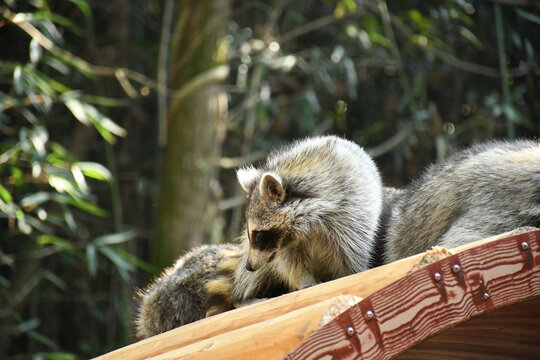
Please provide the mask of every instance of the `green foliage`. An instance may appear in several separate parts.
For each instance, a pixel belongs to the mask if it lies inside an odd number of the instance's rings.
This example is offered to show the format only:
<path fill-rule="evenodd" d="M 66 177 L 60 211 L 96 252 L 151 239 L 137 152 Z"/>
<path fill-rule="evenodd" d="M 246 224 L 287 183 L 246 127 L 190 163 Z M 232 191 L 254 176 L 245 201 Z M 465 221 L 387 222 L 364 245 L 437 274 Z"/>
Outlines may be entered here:
<path fill-rule="evenodd" d="M 0 348 L 0 357 L 25 354 L 23 349 L 38 351 L 32 356 L 37 359 L 75 359 L 75 355 L 59 351 L 66 336 L 50 330 L 58 326 L 77 326 L 81 324 L 46 323 L 60 321 L 62 317 L 57 312 L 47 313 L 60 303 L 55 298 L 76 299 L 77 311 L 94 314 L 96 323 L 106 327 L 106 321 L 97 309 L 95 295 L 88 294 L 88 289 L 97 286 L 98 282 L 117 274 L 126 285 L 137 267 L 153 272 L 152 267 L 125 250 L 126 243 L 137 237 L 135 231 L 122 231 L 109 220 L 112 214 L 108 198 L 114 197 L 114 174 L 102 163 L 94 161 L 79 161 L 67 147 L 72 146 L 65 128 L 74 128 L 78 121 L 90 131 L 97 131 L 105 141 L 95 140 L 103 149 L 126 135 L 126 130 L 106 115 L 107 107 L 126 105 L 125 99 L 93 95 L 88 89 L 95 75 L 87 63 L 67 50 L 66 37 L 82 37 L 86 32 L 72 19 L 54 12 L 46 1 L 23 1 L 0 6 L 4 25 L 17 28 L 16 41 L 21 43 L 19 57 L 0 59 L 0 130 L 3 134 L 0 143 L 0 236 L 2 240 L 0 251 L 0 288 L 2 332 L 15 344 L 27 344 L 20 347 Z M 72 12 L 80 11 L 87 24 L 93 20 L 89 4 L 84 0 L 73 0 Z M 83 343 L 78 347 L 67 348 L 86 357 L 104 349 L 88 349 Z M 126 323 L 126 305 L 112 321 Z M 127 303 L 128 290 L 118 299 Z M 128 334 L 124 325 L 124 340 Z M 97 331 L 96 324 L 89 331 Z"/>
<path fill-rule="evenodd" d="M 143 286 L 155 269 L 145 261 L 151 251 L 160 168 L 154 95 L 156 66 L 160 36 L 172 32 L 161 25 L 162 3 L 148 0 L 133 2 L 72 0 L 68 1 L 10 0 L 0 5 L 0 200 L 0 330 L 7 340 L 0 342 L 0 355 L 42 359 L 89 358 L 130 342 L 128 309 L 134 286 Z M 375 156 L 387 183 L 397 185 L 407 182 L 428 164 L 464 145 L 491 138 L 540 137 L 540 95 L 539 48 L 540 7 L 534 1 L 527 7 L 500 6 L 489 1 L 444 0 L 439 2 L 323 0 L 312 2 L 263 1 L 232 1 L 227 36 L 221 40 L 219 58 L 225 56 L 230 75 L 224 84 L 229 110 L 221 164 L 227 164 L 212 184 L 218 211 L 210 223 L 213 241 L 233 240 L 240 230 L 242 194 L 236 185 L 232 168 L 260 159 L 262 154 L 288 139 L 324 133 L 341 134 L 365 146 Z M 203 158 L 195 164 L 207 172 L 212 164 Z M 174 102 L 177 89 L 166 89 L 165 99 Z M 193 34 L 204 37 L 205 29 L 193 29 Z M 182 49 L 188 58 L 193 49 Z"/>
<path fill-rule="evenodd" d="M 286 139 L 327 131 L 344 134 L 369 148 L 373 147 L 373 154 L 381 159 L 384 170 L 399 182 L 405 181 L 430 162 L 463 145 L 495 137 L 538 136 L 540 115 L 536 101 L 539 91 L 537 64 L 539 41 L 533 35 L 538 29 L 538 5 L 525 9 L 504 7 L 502 23 L 493 23 L 496 6 L 489 2 L 446 1 L 431 3 L 416 1 L 388 2 L 379 2 L 323 1 L 315 5 L 288 3 L 271 15 L 256 8 L 245 11 L 250 15 L 238 16 L 230 25 L 229 46 L 230 62 L 235 68 L 237 91 L 231 94 L 233 109 L 240 108 L 245 121 L 249 123 L 251 107 L 245 107 L 254 94 L 259 96 L 254 117 L 256 131 L 247 141 L 264 150 Z M 261 78 L 258 69 L 263 66 L 268 69 Z M 277 2 L 267 1 L 268 8 L 274 8 Z M 252 19 L 260 19 L 258 26 L 253 26 Z"/>

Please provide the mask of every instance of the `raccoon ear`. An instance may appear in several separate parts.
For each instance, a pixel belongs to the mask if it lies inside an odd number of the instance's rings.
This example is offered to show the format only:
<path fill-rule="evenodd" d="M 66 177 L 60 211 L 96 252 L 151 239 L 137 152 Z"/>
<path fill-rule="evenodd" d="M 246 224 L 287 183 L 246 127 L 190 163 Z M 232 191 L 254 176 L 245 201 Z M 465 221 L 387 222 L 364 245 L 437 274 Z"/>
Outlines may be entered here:
<path fill-rule="evenodd" d="M 240 184 L 244 191 L 248 193 L 251 189 L 256 179 L 259 174 L 259 171 L 251 166 L 248 167 L 237 169 L 236 175 L 237 173 L 237 178 Z"/>
<path fill-rule="evenodd" d="M 266 197 L 266 198 L 280 202 L 280 203 L 284 201 L 285 197 L 285 191 L 282 184 L 282 181 L 279 175 L 268 172 L 264 174 L 261 180 L 259 185 L 259 189 L 261 196 Z"/>

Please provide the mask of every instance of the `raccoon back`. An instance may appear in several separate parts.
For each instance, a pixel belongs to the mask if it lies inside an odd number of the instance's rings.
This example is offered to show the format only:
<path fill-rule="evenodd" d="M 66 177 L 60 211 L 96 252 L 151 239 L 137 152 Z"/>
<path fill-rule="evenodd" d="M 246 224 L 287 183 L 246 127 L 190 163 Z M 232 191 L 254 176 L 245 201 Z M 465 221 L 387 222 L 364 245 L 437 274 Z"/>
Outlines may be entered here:
<path fill-rule="evenodd" d="M 457 153 L 446 160 L 429 168 L 415 181 L 402 192 L 391 205 L 385 244 L 385 261 L 389 262 L 424 251 L 435 245 L 442 245 L 450 248 L 524 226 L 540 226 L 540 143 L 533 141 L 515 141 L 513 142 L 492 142 L 478 145 Z"/>

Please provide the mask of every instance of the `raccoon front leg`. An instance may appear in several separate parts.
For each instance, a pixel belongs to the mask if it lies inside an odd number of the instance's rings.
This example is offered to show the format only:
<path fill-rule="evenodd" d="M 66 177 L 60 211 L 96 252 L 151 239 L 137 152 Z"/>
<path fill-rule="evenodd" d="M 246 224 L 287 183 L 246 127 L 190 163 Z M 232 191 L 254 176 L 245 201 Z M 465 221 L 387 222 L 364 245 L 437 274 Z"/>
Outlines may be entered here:
<path fill-rule="evenodd" d="M 319 282 L 316 281 L 314 277 L 311 273 L 306 273 L 301 280 L 299 286 L 298 285 L 299 290 L 301 290 L 318 284 Z"/>

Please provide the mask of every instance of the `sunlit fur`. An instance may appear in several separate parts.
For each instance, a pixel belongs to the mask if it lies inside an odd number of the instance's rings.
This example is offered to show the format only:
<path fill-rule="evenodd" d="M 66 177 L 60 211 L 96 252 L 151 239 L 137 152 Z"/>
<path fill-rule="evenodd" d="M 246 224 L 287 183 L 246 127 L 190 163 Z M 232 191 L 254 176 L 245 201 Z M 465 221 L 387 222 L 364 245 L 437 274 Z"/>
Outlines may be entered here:
<path fill-rule="evenodd" d="M 321 137 L 298 142 L 271 155 L 260 169 L 249 167 L 238 171 L 239 181 L 248 194 L 247 221 L 250 232 L 279 228 L 279 235 L 272 247 L 251 249 L 247 228 L 240 237 L 240 245 L 216 245 L 199 247 L 181 258 L 156 281 L 139 294 L 140 307 L 136 322 L 138 337 L 148 337 L 187 323 L 243 305 L 257 299 L 273 297 L 327 280 L 366 269 L 369 259 L 372 266 L 387 262 L 425 251 L 435 244 L 450 248 L 523 226 L 540 226 L 540 145 L 534 141 L 494 142 L 475 146 L 427 169 L 424 174 L 403 190 L 386 187 L 381 190 L 379 177 L 371 159 L 356 145 L 334 137 Z M 258 271 L 250 271 L 245 268 L 251 259 Z"/>
<path fill-rule="evenodd" d="M 146 338 L 203 318 L 209 315 L 229 310 L 233 307 L 232 302 L 232 274 L 241 258 L 241 245 L 224 244 L 222 245 L 204 245 L 195 249 L 178 259 L 175 265 L 165 270 L 162 275 L 144 290 L 137 292 L 138 301 L 137 316 L 135 321 L 137 336 L 141 338 Z"/>
<path fill-rule="evenodd" d="M 523 226 L 533 226 L 540 227 L 540 143 L 533 141 L 517 141 L 513 142 L 494 142 L 478 145 L 458 153 L 427 169 L 425 173 L 393 198 L 384 211 L 388 216 L 382 220 L 380 238 L 385 244 L 385 262 L 389 262 L 424 251 L 434 245 L 440 245 L 450 248 L 511 230 Z"/>
<path fill-rule="evenodd" d="M 247 232 L 272 230 L 280 234 L 269 250 L 262 246 L 254 249 L 252 238 L 251 255 L 245 260 L 255 262 L 261 269 L 252 273 L 251 277 L 265 279 L 276 273 L 292 291 L 367 269 L 374 244 L 375 234 L 382 205 L 382 185 L 378 171 L 373 161 L 359 146 L 349 141 L 333 136 L 324 136 L 298 141 L 271 154 L 260 168 L 247 167 L 238 171 L 238 179 L 247 194 L 248 200 L 246 208 Z M 244 243 L 250 244 L 249 237 L 244 235 Z M 249 290 L 235 289 L 248 295 Z M 265 186 L 266 179 L 271 181 Z"/>

